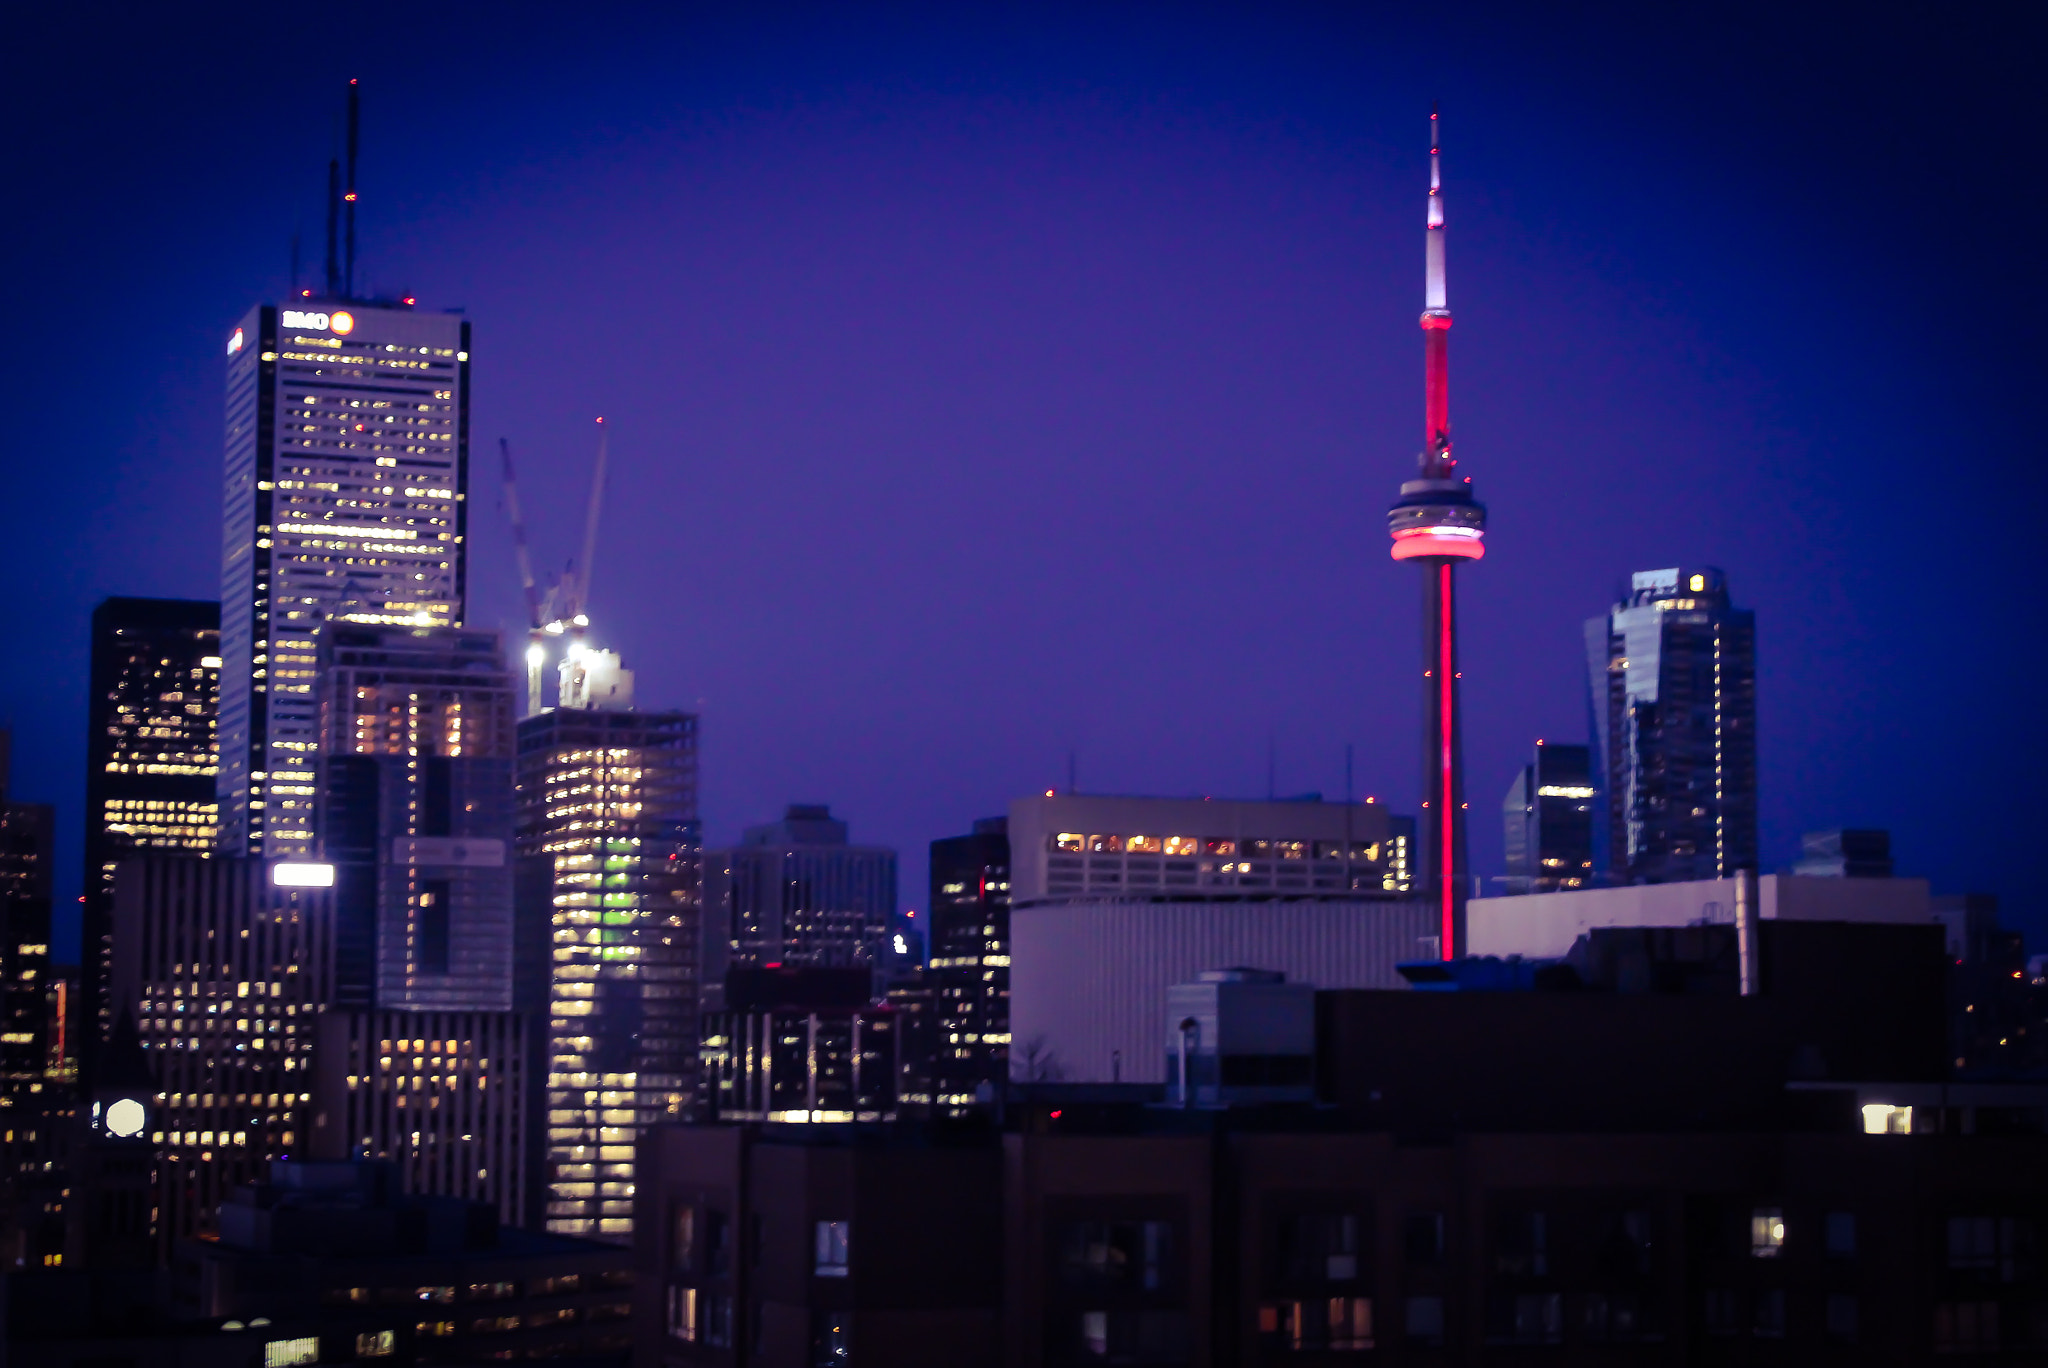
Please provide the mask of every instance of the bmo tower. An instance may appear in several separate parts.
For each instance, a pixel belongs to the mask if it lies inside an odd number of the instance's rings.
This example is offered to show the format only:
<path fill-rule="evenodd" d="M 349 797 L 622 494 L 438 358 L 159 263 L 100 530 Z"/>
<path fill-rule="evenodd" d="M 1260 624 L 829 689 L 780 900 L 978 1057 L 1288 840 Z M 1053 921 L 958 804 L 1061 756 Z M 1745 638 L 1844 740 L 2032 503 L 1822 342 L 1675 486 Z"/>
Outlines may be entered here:
<path fill-rule="evenodd" d="M 445 627 L 460 624 L 464 599 L 470 324 L 460 317 L 374 303 L 308 299 L 253 308 L 228 335 L 218 792 L 223 849 L 260 858 L 292 858 L 313 852 L 319 739 L 318 648 L 328 622 Z"/>

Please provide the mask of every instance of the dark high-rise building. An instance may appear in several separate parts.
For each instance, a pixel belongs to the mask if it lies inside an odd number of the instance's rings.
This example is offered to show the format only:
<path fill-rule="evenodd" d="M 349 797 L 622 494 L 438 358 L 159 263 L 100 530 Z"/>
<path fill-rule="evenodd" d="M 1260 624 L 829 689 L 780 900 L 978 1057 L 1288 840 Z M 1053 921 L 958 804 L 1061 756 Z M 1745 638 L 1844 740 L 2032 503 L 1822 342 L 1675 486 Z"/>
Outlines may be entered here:
<path fill-rule="evenodd" d="M 322 642 L 320 753 L 322 856 L 337 866 L 336 1005 L 409 1010 L 511 1010 L 514 679 L 505 667 L 497 633 L 456 628 L 384 627 L 334 623 Z"/>
<path fill-rule="evenodd" d="M 82 1066 L 89 1071 L 114 1022 L 109 994 L 115 865 L 138 852 L 210 852 L 218 841 L 218 722 L 221 661 L 217 602 L 117 597 L 102 601 L 92 619 L 80 978 L 82 998 L 74 1023 Z"/>
<path fill-rule="evenodd" d="M 732 967 L 724 976 L 722 1010 L 706 1014 L 699 1119 L 799 1124 L 892 1121 L 898 1117 L 901 1059 L 899 1041 L 900 1012 L 892 1006 L 871 1006 L 872 979 L 864 967 L 828 968 L 780 966 L 775 968 Z"/>
<path fill-rule="evenodd" d="M 1754 613 L 1732 606 L 1722 572 L 1711 567 L 1675 567 L 1633 574 L 1628 594 L 1606 614 L 1585 624 L 1600 812 L 1595 844 L 1604 845 L 1604 873 L 1614 884 L 1656 883 L 1727 877 L 1739 869 L 1758 867 Z"/>
<path fill-rule="evenodd" d="M 322 857 L 335 865 L 334 992 L 320 1020 L 309 1151 L 323 1158 L 367 1157 L 397 1163 L 410 1193 L 492 1202 L 507 1221 L 525 1215 L 530 1069 L 527 1032 L 538 1025 L 513 1011 L 514 686 L 496 633 L 451 627 L 381 626 L 334 622 L 321 633 L 320 826 Z"/>
<path fill-rule="evenodd" d="M 0 728 L 0 897 L 51 898 L 53 889 L 54 806 L 12 801 L 9 785 L 11 757 L 11 735 Z"/>
<path fill-rule="evenodd" d="M 932 1106 L 943 1114 L 959 1115 L 975 1105 L 977 1088 L 984 1083 L 1000 1086 L 1009 1076 L 1010 888 L 1007 816 L 976 820 L 972 834 L 937 840 L 931 843 L 928 982 L 932 993 Z"/>
<path fill-rule="evenodd" d="M 630 682 L 608 691 L 619 707 L 557 707 L 522 719 L 518 725 L 516 845 L 526 897 L 546 896 L 544 906 L 521 905 L 521 918 L 548 917 L 548 983 L 544 1149 L 535 1164 L 546 1189 L 543 1218 L 549 1231 L 622 1243 L 631 1238 L 635 1143 L 646 1127 L 685 1116 L 696 1084 L 703 973 L 698 874 L 701 842 L 697 813 L 697 718 L 690 713 L 630 711 Z"/>
<path fill-rule="evenodd" d="M 1594 784 L 1588 745 L 1553 744 L 1538 740 L 1532 761 L 1524 766 L 1510 786 L 1503 805 L 1507 892 L 1512 893 L 1548 892 L 1588 886 L 1593 876 Z"/>
<path fill-rule="evenodd" d="M 54 1014 L 50 980 L 51 901 L 48 896 L 0 893 L 0 962 L 0 1105 L 9 1111 L 0 1117 L 0 1128 L 8 1124 L 16 1107 L 34 1102 L 54 1081 L 50 1074 L 51 1039 L 59 1034 Z"/>
<path fill-rule="evenodd" d="M 776 964 L 819 967 L 876 966 L 883 962 L 897 897 L 897 857 L 894 849 L 850 845 L 847 824 L 833 817 L 827 805 L 790 804 L 782 820 L 745 829 L 738 847 L 706 853 L 707 903 L 730 931 L 730 963 L 749 967 Z"/>
<path fill-rule="evenodd" d="M 158 1151 L 157 1235 L 163 1245 L 206 1228 L 230 1189 L 260 1176 L 266 1162 L 298 1153 L 307 1136 L 316 1025 L 333 987 L 333 898 L 331 866 L 229 857 L 154 856 L 123 861 L 116 876 L 113 994 L 117 1015 L 132 1013 L 159 1091 L 149 1134 Z"/>
<path fill-rule="evenodd" d="M 0 945 L 0 1108 L 7 1109 L 0 1126 L 10 1125 L 25 1105 L 39 1101 L 49 1077 L 49 1050 L 55 1033 L 49 957 L 55 815 L 51 805 L 13 802 L 8 793 L 11 737 L 0 730 L 0 935 L 6 939 Z"/>

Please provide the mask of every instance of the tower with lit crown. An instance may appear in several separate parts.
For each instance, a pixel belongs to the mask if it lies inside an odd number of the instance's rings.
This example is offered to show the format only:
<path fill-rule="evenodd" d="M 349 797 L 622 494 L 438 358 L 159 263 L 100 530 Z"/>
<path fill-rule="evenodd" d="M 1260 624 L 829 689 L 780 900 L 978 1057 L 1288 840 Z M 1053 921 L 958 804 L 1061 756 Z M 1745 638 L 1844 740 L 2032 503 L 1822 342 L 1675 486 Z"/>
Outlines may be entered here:
<path fill-rule="evenodd" d="M 1427 205 L 1425 306 L 1420 319 L 1425 341 L 1425 440 L 1417 477 L 1405 482 L 1388 513 L 1393 559 L 1416 562 L 1424 576 L 1424 772 L 1423 847 L 1413 886 L 1436 907 L 1442 958 L 1453 958 L 1461 949 L 1468 863 L 1464 813 L 1456 635 L 1455 570 L 1460 561 L 1482 558 L 1486 510 L 1474 497 L 1470 477 L 1457 475 L 1448 423 L 1447 342 L 1452 319 L 1447 300 L 1438 114 L 1430 116 L 1430 182 Z"/>

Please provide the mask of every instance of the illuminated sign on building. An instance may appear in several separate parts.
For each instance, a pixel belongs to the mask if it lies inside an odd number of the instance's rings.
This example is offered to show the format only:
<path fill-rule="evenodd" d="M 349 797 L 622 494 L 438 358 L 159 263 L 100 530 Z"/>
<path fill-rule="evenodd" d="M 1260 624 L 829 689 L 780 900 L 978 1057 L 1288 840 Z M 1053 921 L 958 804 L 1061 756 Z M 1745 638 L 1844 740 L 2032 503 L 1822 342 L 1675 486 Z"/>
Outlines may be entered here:
<path fill-rule="evenodd" d="M 241 328 L 237 328 L 231 336 L 227 344 L 227 354 L 231 356 L 239 352 L 245 344 L 245 334 Z"/>
<path fill-rule="evenodd" d="M 346 311 L 336 311 L 331 314 L 317 311 L 283 310 L 282 315 L 283 327 L 325 330 L 330 330 L 339 335 L 346 335 L 353 331 L 355 321 L 352 314 Z M 231 352 L 240 345 L 241 333 L 239 329 L 230 347 Z"/>
<path fill-rule="evenodd" d="M 282 887 L 323 888 L 334 886 L 335 870 L 333 864 L 302 862 L 281 862 L 272 867 L 272 881 L 274 885 Z"/>

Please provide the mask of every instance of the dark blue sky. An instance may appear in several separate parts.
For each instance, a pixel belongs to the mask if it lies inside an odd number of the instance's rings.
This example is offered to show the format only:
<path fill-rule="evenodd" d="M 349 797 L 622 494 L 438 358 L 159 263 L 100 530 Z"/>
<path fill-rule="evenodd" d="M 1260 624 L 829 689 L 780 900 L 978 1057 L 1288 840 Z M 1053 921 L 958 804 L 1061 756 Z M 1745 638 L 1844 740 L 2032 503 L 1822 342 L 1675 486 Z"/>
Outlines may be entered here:
<path fill-rule="evenodd" d="M 2044 825 L 2041 601 L 2044 123 L 2032 61 L 2042 35 L 1988 9 L 1853 5 L 1696 7 L 1683 19 L 1603 6 L 360 6 L 343 11 L 81 5 L 14 12 L 0 58 L 5 421 L 0 529 L 19 611 L 0 713 L 16 730 L 16 795 L 60 803 L 66 892 L 77 892 L 87 614 L 107 594 L 217 595 L 222 337 L 247 304 L 284 290 L 295 224 L 314 262 L 334 110 L 348 76 L 365 87 L 362 255 L 370 286 L 468 310 L 476 328 L 471 621 L 517 629 L 523 616 L 494 472 L 497 436 L 518 444 L 542 560 L 559 566 L 577 533 L 595 414 L 615 425 L 613 479 L 593 599 L 597 638 L 624 651 L 646 703 L 702 707 L 707 834 L 720 841 L 792 800 L 830 801 L 860 838 L 903 849 L 907 901 L 921 906 L 925 843 L 1077 770 L 1092 790 L 1263 794 L 1271 744 L 1281 791 L 1342 791 L 1344 744 L 1356 744 L 1359 791 L 1415 808 L 1417 576 L 1387 559 L 1383 511 L 1419 445 L 1423 122 L 1431 99 L 1444 103 L 1458 453 L 1492 511 L 1489 559 L 1466 576 L 1467 763 L 1479 868 L 1499 870 L 1499 797 L 1534 738 L 1583 739 L 1580 627 L 1631 569 L 1717 563 L 1758 617 L 1765 865 L 1789 863 L 1807 827 L 1890 826 L 1903 872 L 2002 894 L 2016 919 L 2043 930 L 2035 863 Z"/>

